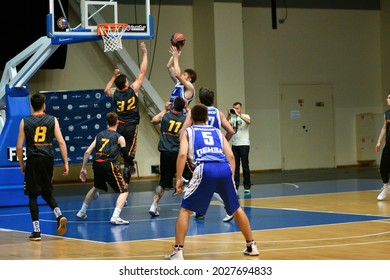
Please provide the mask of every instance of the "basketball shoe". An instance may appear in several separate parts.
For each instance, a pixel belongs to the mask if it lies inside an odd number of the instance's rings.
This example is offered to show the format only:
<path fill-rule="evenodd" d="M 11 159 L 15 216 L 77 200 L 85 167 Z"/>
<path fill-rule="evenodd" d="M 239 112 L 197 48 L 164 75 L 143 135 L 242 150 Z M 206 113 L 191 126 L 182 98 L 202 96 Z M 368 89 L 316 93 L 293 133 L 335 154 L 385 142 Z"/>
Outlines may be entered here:
<path fill-rule="evenodd" d="M 174 249 L 172 253 L 168 255 L 167 255 L 163 258 L 166 260 L 184 260 L 182 249 L 180 249 L 176 247 L 174 247 Z"/>
<path fill-rule="evenodd" d="M 386 198 L 389 193 L 390 195 L 390 186 L 388 184 L 384 184 L 384 185 L 380 194 L 378 195 L 377 200 L 381 201 L 385 199 Z"/>
<path fill-rule="evenodd" d="M 87 216 L 86 212 L 82 212 L 80 211 L 75 215 L 80 219 L 81 219 L 85 220 L 87 217 Z"/>
<path fill-rule="evenodd" d="M 226 215 L 226 216 L 223 220 L 223 222 L 228 222 L 232 221 L 233 217 L 234 219 L 233 215 Z"/>
<path fill-rule="evenodd" d="M 123 218 L 117 217 L 111 217 L 110 222 L 111 224 L 116 225 L 128 225 L 129 223 L 130 222 L 122 219 Z"/>
<path fill-rule="evenodd" d="M 67 222 L 67 218 L 61 215 L 57 219 L 57 229 L 56 234 L 59 235 L 63 235 L 65 234 L 67 230 L 66 226 Z"/>
<path fill-rule="evenodd" d="M 153 217 L 156 217 L 160 215 L 158 209 L 160 208 L 154 203 L 153 202 L 149 210 L 149 214 Z"/>
<path fill-rule="evenodd" d="M 41 241 L 41 236 L 40 232 L 32 232 L 30 236 L 29 235 L 29 240 L 32 241 Z"/>
<path fill-rule="evenodd" d="M 250 245 L 251 246 L 247 246 L 245 250 L 244 249 L 243 254 L 251 256 L 258 256 L 259 254 L 259 252 L 256 244 L 253 240 Z"/>

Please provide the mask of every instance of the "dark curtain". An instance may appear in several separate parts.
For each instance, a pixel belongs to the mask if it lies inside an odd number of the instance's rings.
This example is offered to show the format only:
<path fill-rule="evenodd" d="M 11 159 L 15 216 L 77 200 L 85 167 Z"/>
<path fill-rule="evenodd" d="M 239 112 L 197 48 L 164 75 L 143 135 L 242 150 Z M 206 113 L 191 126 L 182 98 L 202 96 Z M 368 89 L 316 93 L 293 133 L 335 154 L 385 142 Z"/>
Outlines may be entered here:
<path fill-rule="evenodd" d="M 46 35 L 46 16 L 49 12 L 49 1 L 45 0 L 33 1 L 14 1 L 7 1 L 7 9 L 1 9 L 0 16 L 0 31 L 3 37 L 0 46 L 0 69 L 3 70 L 7 62 L 23 51 L 41 37 Z M 67 45 L 62 45 L 45 63 L 40 69 L 64 69 L 66 60 L 67 49 Z M 66 14 L 68 10 L 68 0 L 61 0 Z M 17 67 L 20 69 L 24 63 Z"/>

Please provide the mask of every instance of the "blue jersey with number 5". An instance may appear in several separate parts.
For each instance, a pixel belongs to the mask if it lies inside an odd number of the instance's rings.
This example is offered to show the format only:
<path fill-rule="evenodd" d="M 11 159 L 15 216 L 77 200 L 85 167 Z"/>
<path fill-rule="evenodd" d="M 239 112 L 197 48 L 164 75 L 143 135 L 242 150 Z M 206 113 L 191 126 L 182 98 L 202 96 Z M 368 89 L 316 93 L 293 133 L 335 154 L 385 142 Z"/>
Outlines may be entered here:
<path fill-rule="evenodd" d="M 208 125 L 192 125 L 186 129 L 188 137 L 189 145 L 189 150 L 188 154 L 190 159 L 196 162 L 228 162 L 228 161 L 223 151 L 223 136 L 220 130 L 212 126 Z"/>

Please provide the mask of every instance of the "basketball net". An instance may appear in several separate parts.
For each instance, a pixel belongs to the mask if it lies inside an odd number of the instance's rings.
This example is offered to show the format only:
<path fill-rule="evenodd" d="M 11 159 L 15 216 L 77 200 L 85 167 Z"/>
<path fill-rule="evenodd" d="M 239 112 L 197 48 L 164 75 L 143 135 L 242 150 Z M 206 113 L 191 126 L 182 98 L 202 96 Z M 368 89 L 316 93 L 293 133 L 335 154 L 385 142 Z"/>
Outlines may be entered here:
<path fill-rule="evenodd" d="M 104 45 L 104 52 L 108 52 L 122 49 L 122 39 L 121 41 L 122 36 L 126 30 L 127 25 L 129 24 L 99 24 L 98 27 L 98 34 L 102 37 Z"/>

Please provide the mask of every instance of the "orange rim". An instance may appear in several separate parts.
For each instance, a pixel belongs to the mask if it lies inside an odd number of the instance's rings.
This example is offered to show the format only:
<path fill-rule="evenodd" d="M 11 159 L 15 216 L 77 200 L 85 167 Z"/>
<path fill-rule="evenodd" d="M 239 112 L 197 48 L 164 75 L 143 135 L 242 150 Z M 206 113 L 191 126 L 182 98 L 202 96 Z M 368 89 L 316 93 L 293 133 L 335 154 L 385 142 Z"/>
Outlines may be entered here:
<path fill-rule="evenodd" d="M 97 33 L 99 36 L 106 35 L 108 30 L 116 30 L 114 29 L 122 30 L 122 29 L 127 27 L 129 25 L 126 23 L 108 23 L 104 24 L 98 24 L 97 27 Z"/>

